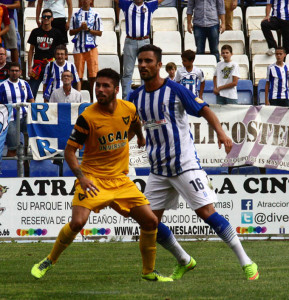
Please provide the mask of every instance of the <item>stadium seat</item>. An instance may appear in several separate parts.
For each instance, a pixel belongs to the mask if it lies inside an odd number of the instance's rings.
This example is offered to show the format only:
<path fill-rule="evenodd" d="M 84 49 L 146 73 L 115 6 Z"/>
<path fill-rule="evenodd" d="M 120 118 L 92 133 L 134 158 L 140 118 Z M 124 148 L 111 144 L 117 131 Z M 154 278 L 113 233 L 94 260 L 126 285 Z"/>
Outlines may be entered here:
<path fill-rule="evenodd" d="M 81 90 L 80 92 L 82 96 L 82 100 L 81 103 L 90 103 L 90 94 L 88 90 Z"/>
<path fill-rule="evenodd" d="M 203 100 L 209 104 L 216 104 L 216 96 L 213 92 L 214 87 L 213 80 L 206 80 L 205 82 L 205 86 L 203 94 Z"/>
<path fill-rule="evenodd" d="M 264 18 L 266 14 L 265 12 L 266 6 L 258 6 L 260 7 L 254 6 L 248 6 L 246 12 L 246 22 L 247 36 L 250 36 L 251 31 L 254 30 L 260 30 L 261 28 L 261 23 Z"/>
<path fill-rule="evenodd" d="M 262 30 L 252 30 L 249 39 L 249 47 L 250 57 L 252 61 L 252 57 L 257 54 L 265 54 L 268 49 L 268 45 L 264 36 Z M 273 36 L 275 40 L 278 40 L 277 33 L 276 31 L 272 31 Z"/>
<path fill-rule="evenodd" d="M 118 55 L 99 55 L 98 58 L 98 66 L 99 70 L 106 68 L 111 68 L 117 72 L 120 73 L 120 63 Z"/>
<path fill-rule="evenodd" d="M 285 170 L 275 169 L 270 168 L 266 168 L 266 174 L 288 174 L 289 176 L 289 171 Z"/>
<path fill-rule="evenodd" d="M 260 174 L 260 169 L 258 167 L 254 166 L 243 166 L 239 167 L 233 167 L 231 173 L 233 175 L 240 175 L 238 174 L 243 175 L 256 174 Z"/>
<path fill-rule="evenodd" d="M 30 177 L 55 177 L 59 176 L 59 165 L 55 164 L 53 164 L 51 160 L 40 160 L 42 161 L 31 160 L 30 163 L 29 173 Z"/>
<path fill-rule="evenodd" d="M 17 171 L 17 160 L 4 160 L 2 159 L 1 163 L 0 161 L 1 166 L 0 170 L 0 177 L 16 177 L 18 176 Z"/>
<path fill-rule="evenodd" d="M 178 68 L 183 66 L 182 63 L 182 59 L 180 55 L 163 55 L 162 58 L 162 67 L 160 71 L 160 75 L 162 78 L 166 78 L 168 75 L 168 74 L 165 69 L 167 63 L 172 62 L 174 62 Z"/>
<path fill-rule="evenodd" d="M 256 87 L 257 86 L 260 79 L 265 79 L 267 75 L 267 67 L 271 64 L 275 62 L 276 60 L 275 56 L 269 56 L 265 54 L 263 55 L 254 55 L 252 62 L 253 83 Z"/>
<path fill-rule="evenodd" d="M 228 174 L 228 167 L 206 167 L 204 168 L 203 168 L 205 172 L 209 175 L 213 175 Z"/>
<path fill-rule="evenodd" d="M 214 75 L 217 63 L 216 58 L 214 55 L 196 55 L 194 63 L 194 65 L 202 69 L 202 70 L 204 74 L 205 80 L 212 80 Z"/>
<path fill-rule="evenodd" d="M 98 8 L 105 7 L 113 7 L 113 0 L 94 0 L 94 7 Z"/>
<path fill-rule="evenodd" d="M 117 46 L 117 37 L 115 32 L 113 31 L 104 31 L 101 37 L 97 37 L 99 38 L 98 43 L 98 52 L 99 54 L 114 55 L 118 55 Z"/>
<path fill-rule="evenodd" d="M 153 13 L 152 17 L 152 21 L 151 23 L 153 32 L 158 31 L 178 31 L 178 12 L 176 7 L 160 7 Z"/>
<path fill-rule="evenodd" d="M 238 96 L 238 104 L 247 105 L 253 105 L 253 85 L 251 80 L 238 80 L 237 90 Z"/>
<path fill-rule="evenodd" d="M 75 177 L 74 173 L 73 173 L 68 165 L 68 164 L 64 159 L 63 164 L 63 176 L 67 176 L 71 177 L 71 176 Z"/>
<path fill-rule="evenodd" d="M 240 31 L 226 31 L 222 34 L 220 35 L 219 46 L 219 51 L 220 51 L 222 46 L 226 44 L 229 44 L 233 49 L 233 53 L 236 54 L 240 55 L 245 54 L 245 40 L 243 31 L 239 30 Z"/>
<path fill-rule="evenodd" d="M 103 24 L 103 31 L 114 31 L 115 29 L 115 13 L 114 8 L 110 7 L 99 7 L 94 9 L 99 14 Z M 98 0 L 95 2 L 99 2 L 99 0 Z"/>
<path fill-rule="evenodd" d="M 189 32 L 185 32 L 184 43 L 184 50 L 192 50 L 196 52 L 196 46 L 194 34 L 190 34 Z M 210 54 L 210 50 L 209 46 L 208 39 L 206 41 L 205 48 L 205 52 L 206 54 Z"/>
<path fill-rule="evenodd" d="M 258 84 L 258 105 L 265 105 L 265 91 L 266 79 L 261 79 Z"/>
<path fill-rule="evenodd" d="M 233 30 L 243 30 L 243 17 L 242 10 L 240 6 L 237 6 L 235 10 L 234 8 L 233 15 Z"/>
<path fill-rule="evenodd" d="M 285 62 L 289 64 L 289 54 L 287 54 L 286 57 Z"/>
<path fill-rule="evenodd" d="M 160 47 L 163 51 L 162 53 L 167 55 L 178 54 L 180 55 L 182 51 L 182 47 L 181 36 L 179 31 L 157 31 L 153 33 L 153 44 L 156 46 Z"/>

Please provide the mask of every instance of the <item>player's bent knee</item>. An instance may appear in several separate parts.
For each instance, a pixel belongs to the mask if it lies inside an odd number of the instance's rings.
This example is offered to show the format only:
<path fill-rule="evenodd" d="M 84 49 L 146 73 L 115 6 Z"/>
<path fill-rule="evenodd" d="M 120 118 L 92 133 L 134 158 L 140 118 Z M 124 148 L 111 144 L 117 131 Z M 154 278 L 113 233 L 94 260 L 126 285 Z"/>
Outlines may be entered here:
<path fill-rule="evenodd" d="M 157 228 L 158 224 L 158 220 L 156 216 L 150 216 L 149 218 L 145 219 L 141 222 L 140 221 L 140 225 L 141 229 L 149 231 L 154 230 Z"/>
<path fill-rule="evenodd" d="M 72 220 L 70 223 L 70 227 L 72 231 L 76 232 L 80 232 L 86 223 L 87 222 L 84 222 L 80 220 Z"/>

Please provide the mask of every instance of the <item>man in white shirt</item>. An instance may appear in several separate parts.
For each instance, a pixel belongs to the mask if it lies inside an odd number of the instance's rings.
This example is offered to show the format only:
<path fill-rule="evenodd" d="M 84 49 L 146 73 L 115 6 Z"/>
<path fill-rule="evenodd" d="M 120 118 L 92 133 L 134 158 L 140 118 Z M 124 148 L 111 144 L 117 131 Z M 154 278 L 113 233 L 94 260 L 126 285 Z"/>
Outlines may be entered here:
<path fill-rule="evenodd" d="M 19 79 L 22 73 L 19 63 L 14 62 L 10 64 L 8 74 L 9 72 L 9 78 L 3 82 L 0 86 L 0 104 L 11 104 L 18 103 L 35 102 L 29 84 L 25 80 Z M 13 108 L 13 113 L 9 125 L 6 140 L 7 145 L 8 149 L 7 156 L 11 157 L 16 155 L 17 144 L 16 135 L 17 128 L 16 127 L 16 121 L 17 113 L 16 108 Z M 21 107 L 19 112 L 20 114 L 20 129 L 22 133 L 27 133 L 26 118 L 27 112 L 25 107 Z"/>
<path fill-rule="evenodd" d="M 239 65 L 231 60 L 232 54 L 232 47 L 229 45 L 223 45 L 221 49 L 221 56 L 223 57 L 224 61 L 219 62 L 217 65 L 213 80 L 214 84 L 214 94 L 217 95 L 217 104 L 238 104 L 238 99 L 237 88 L 238 80 L 240 76 L 239 71 Z"/>
<path fill-rule="evenodd" d="M 62 73 L 61 77 L 62 83 L 63 81 L 63 86 L 58 89 L 54 90 L 50 98 L 50 103 L 81 103 L 82 101 L 82 97 L 81 93 L 73 88 L 72 89 L 73 74 L 68 70 L 67 70 Z"/>

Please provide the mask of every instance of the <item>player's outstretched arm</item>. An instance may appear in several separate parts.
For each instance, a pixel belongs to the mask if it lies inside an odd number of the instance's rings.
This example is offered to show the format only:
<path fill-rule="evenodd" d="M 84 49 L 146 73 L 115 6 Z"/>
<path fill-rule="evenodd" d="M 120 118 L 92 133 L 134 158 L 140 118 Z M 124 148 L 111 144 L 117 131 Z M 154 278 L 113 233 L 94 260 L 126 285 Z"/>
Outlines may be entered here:
<path fill-rule="evenodd" d="M 232 147 L 232 140 L 227 136 L 222 128 L 220 123 L 219 120 L 215 114 L 208 106 L 204 106 L 200 112 L 200 116 L 204 117 L 217 133 L 219 149 L 221 148 L 221 144 L 224 144 L 226 153 L 228 154 L 231 151 Z"/>
<path fill-rule="evenodd" d="M 137 141 L 139 149 L 140 148 L 145 146 L 146 144 L 145 138 L 144 138 L 142 130 L 142 126 L 140 121 L 139 119 L 134 122 L 132 122 L 128 132 L 128 137 L 129 141 L 136 135 L 137 137 Z"/>
<path fill-rule="evenodd" d="M 96 190 L 97 191 L 99 191 L 92 181 L 85 177 L 81 169 L 76 156 L 75 153 L 77 149 L 77 148 L 71 145 L 67 144 L 64 153 L 65 159 L 74 174 L 78 179 L 81 186 L 86 196 L 87 196 L 87 191 L 92 197 L 97 194 Z"/>

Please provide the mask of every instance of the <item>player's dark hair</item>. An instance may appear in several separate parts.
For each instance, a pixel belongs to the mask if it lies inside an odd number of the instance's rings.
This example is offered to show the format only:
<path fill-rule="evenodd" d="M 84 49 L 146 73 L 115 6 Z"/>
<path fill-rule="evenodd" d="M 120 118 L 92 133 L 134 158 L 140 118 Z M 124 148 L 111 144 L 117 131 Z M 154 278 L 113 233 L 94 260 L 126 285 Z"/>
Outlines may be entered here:
<path fill-rule="evenodd" d="M 51 14 L 52 18 L 53 17 L 53 13 L 52 10 L 48 9 L 44 9 L 42 12 L 42 16 L 47 12 Z"/>
<path fill-rule="evenodd" d="M 282 50 L 286 55 L 286 49 L 285 48 L 281 46 L 277 46 L 275 49 L 275 51 L 278 50 Z"/>
<path fill-rule="evenodd" d="M 226 44 L 221 47 L 221 51 L 224 50 L 228 50 L 232 55 L 233 52 L 232 47 L 230 45 Z"/>
<path fill-rule="evenodd" d="M 56 47 L 54 51 L 54 55 L 55 55 L 57 50 L 64 50 L 65 51 L 65 55 L 68 55 L 68 51 L 65 45 L 63 44 L 61 44 L 57 46 Z"/>
<path fill-rule="evenodd" d="M 174 69 L 177 70 L 177 67 L 175 63 L 173 62 L 169 62 L 168 64 L 167 62 L 165 69 L 167 72 Z"/>
<path fill-rule="evenodd" d="M 96 79 L 100 77 L 105 77 L 109 78 L 113 81 L 114 87 L 119 86 L 120 79 L 120 75 L 114 70 L 110 68 L 106 68 L 101 70 L 97 73 Z"/>
<path fill-rule="evenodd" d="M 9 65 L 9 69 L 10 71 L 12 67 L 18 67 L 20 71 L 21 69 L 21 67 L 19 63 L 17 62 L 11 62 Z"/>
<path fill-rule="evenodd" d="M 142 52 L 150 51 L 154 52 L 155 55 L 157 59 L 157 62 L 161 62 L 162 58 L 162 49 L 154 45 L 150 44 L 143 46 L 138 50 L 137 56 L 138 55 Z"/>
<path fill-rule="evenodd" d="M 196 53 L 194 51 L 190 50 L 185 50 L 181 55 L 182 59 L 184 59 L 184 58 L 188 60 L 193 62 L 195 59 L 195 57 Z"/>

